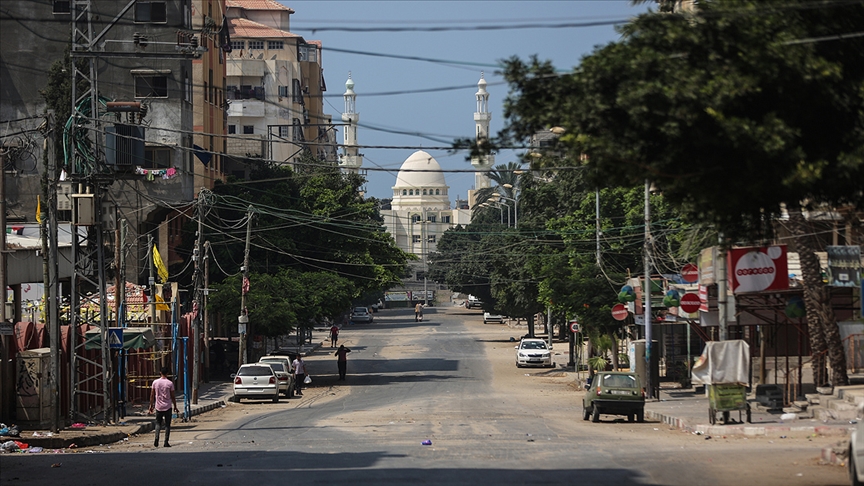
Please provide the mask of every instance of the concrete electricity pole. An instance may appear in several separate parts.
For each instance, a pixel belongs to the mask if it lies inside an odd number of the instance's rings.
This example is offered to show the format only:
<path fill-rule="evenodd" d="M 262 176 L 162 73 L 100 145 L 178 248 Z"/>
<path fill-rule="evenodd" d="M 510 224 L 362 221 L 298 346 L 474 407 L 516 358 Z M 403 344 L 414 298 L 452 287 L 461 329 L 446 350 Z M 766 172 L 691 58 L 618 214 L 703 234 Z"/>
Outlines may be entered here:
<path fill-rule="evenodd" d="M 204 189 L 199 192 L 197 200 L 198 226 L 196 244 L 194 251 L 193 258 L 195 267 L 193 281 L 197 288 L 195 288 L 195 301 L 198 306 L 197 313 L 193 321 L 193 366 L 192 389 L 192 404 L 197 404 L 199 391 L 201 355 L 200 348 L 200 332 L 202 308 L 202 297 L 203 289 L 200 288 L 202 268 L 201 261 L 202 256 L 203 234 L 203 225 Z"/>
<path fill-rule="evenodd" d="M 251 235 L 251 228 L 253 212 L 253 207 L 250 205 L 247 212 L 247 231 L 245 243 L 244 260 L 243 266 L 241 270 L 243 274 L 241 285 L 241 305 L 240 314 L 238 317 L 238 329 L 240 345 L 239 348 L 239 364 L 247 364 L 246 342 L 247 336 L 248 314 L 246 307 L 246 297 L 249 287 L 249 282 L 248 278 L 249 270 L 249 258 Z"/>
<path fill-rule="evenodd" d="M 643 294 L 645 329 L 645 359 L 647 367 L 648 382 L 646 387 L 648 398 L 654 398 L 654 381 L 652 361 L 652 344 L 651 289 L 651 266 L 650 262 L 651 258 L 650 225 L 650 182 L 646 179 L 644 193 L 644 222 L 645 226 L 644 235 L 644 249 L 643 253 L 644 265 L 644 287 Z"/>

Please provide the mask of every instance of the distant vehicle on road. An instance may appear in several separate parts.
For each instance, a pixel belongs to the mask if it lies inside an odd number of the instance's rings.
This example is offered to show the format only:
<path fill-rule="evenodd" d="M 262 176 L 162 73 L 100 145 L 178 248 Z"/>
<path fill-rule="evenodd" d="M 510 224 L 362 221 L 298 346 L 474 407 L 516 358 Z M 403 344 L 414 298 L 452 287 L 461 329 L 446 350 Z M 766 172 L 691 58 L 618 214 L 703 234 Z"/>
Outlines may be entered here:
<path fill-rule="evenodd" d="M 465 307 L 468 309 L 478 308 L 482 308 L 482 304 L 483 304 L 478 298 L 470 294 L 468 298 L 465 302 Z"/>
<path fill-rule="evenodd" d="M 483 318 L 484 320 L 484 324 L 491 322 L 495 322 L 502 323 L 504 322 L 504 316 L 497 314 L 493 314 L 488 312 L 484 312 Z"/>
<path fill-rule="evenodd" d="M 554 367 L 551 355 L 551 351 L 543 339 L 533 338 L 524 338 L 516 348 L 516 367 L 529 366 L 543 366 Z"/>
<path fill-rule="evenodd" d="M 253 399 L 272 399 L 273 402 L 279 402 L 279 397 L 278 380 L 275 372 L 272 367 L 265 363 L 242 364 L 234 376 L 233 389 L 235 400 L 239 403 L 242 398 Z"/>
<path fill-rule="evenodd" d="M 594 377 L 583 398 L 583 421 L 591 418 L 592 422 L 599 422 L 600 414 L 623 415 L 627 416 L 629 422 L 643 422 L 644 416 L 645 393 L 643 389 L 638 374 L 631 372 L 598 372 Z"/>
<path fill-rule="evenodd" d="M 352 311 L 350 318 L 350 321 L 354 323 L 373 323 L 373 316 L 366 307 L 355 307 Z"/>
<path fill-rule="evenodd" d="M 859 419 L 852 432 L 850 437 L 847 461 L 847 465 L 849 474 L 850 482 L 853 486 L 864 486 L 864 425 L 864 421 Z M 859 418 L 862 410 L 859 406 Z"/>

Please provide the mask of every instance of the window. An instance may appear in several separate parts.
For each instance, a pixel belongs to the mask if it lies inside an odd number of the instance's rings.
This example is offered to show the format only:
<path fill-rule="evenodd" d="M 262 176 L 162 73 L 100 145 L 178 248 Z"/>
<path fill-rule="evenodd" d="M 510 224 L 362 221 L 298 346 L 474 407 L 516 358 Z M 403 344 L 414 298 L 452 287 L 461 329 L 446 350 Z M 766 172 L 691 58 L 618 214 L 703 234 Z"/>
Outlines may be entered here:
<path fill-rule="evenodd" d="M 243 134 L 254 134 L 254 126 L 250 125 L 244 125 L 243 128 Z"/>
<path fill-rule="evenodd" d="M 225 92 L 226 90 L 226 98 L 230 100 L 237 99 L 238 93 L 238 87 L 235 85 L 226 85 Z"/>
<path fill-rule="evenodd" d="M 440 189 L 436 189 L 435 191 L 435 195 L 440 195 Z"/>
<path fill-rule="evenodd" d="M 427 217 L 427 221 L 435 224 L 437 217 L 436 215 L 428 215 Z"/>
<path fill-rule="evenodd" d="M 228 134 L 236 134 L 236 125 L 228 125 Z"/>
<path fill-rule="evenodd" d="M 414 214 L 416 215 L 412 215 L 412 222 L 416 223 L 420 221 L 420 215 Z"/>
<path fill-rule="evenodd" d="M 210 102 L 213 103 L 215 102 L 215 89 L 213 79 L 214 78 L 212 69 L 208 69 L 208 78 L 209 84 L 205 85 L 205 101 L 209 99 Z M 209 90 L 209 98 L 208 95 L 208 88 Z"/>
<path fill-rule="evenodd" d="M 290 126 L 282 125 L 278 127 L 279 129 L 279 137 L 287 139 L 290 135 L 289 134 L 289 130 Z"/>
<path fill-rule="evenodd" d="M 71 13 L 71 2 L 67 0 L 65 1 L 61 1 L 53 0 L 53 12 L 51 13 L 58 14 L 64 14 Z"/>
<path fill-rule="evenodd" d="M 237 41 L 231 41 L 231 47 L 232 51 L 235 50 L 241 50 L 245 49 L 245 41 L 241 40 Z"/>
<path fill-rule="evenodd" d="M 289 90 L 288 86 L 278 86 L 278 96 L 281 98 L 287 98 L 289 95 Z"/>
<path fill-rule="evenodd" d="M 446 216 L 442 216 L 442 222 L 444 223 L 448 223 L 448 225 L 451 221 L 451 216 L 447 215 Z"/>
<path fill-rule="evenodd" d="M 292 86 L 293 102 L 298 103 L 303 103 L 302 93 L 300 81 L 299 79 L 292 79 Z"/>
<path fill-rule="evenodd" d="M 284 49 L 284 42 L 282 41 L 272 41 L 272 40 L 267 42 L 269 51 L 270 50 L 280 50 Z"/>
<path fill-rule="evenodd" d="M 171 167 L 171 155 L 172 149 L 161 147 L 145 147 L 145 168 L 167 168 Z"/>
<path fill-rule="evenodd" d="M 413 189 L 412 188 L 410 191 L 409 189 L 409 195 L 412 195 L 413 197 L 414 193 Z"/>
<path fill-rule="evenodd" d="M 429 235 L 427 239 L 427 242 L 430 243 L 435 243 L 436 241 L 436 235 Z"/>
<path fill-rule="evenodd" d="M 166 2 L 162 1 L 140 1 L 140 0 L 135 3 L 134 21 L 138 23 L 167 23 Z"/>
<path fill-rule="evenodd" d="M 423 190 L 422 194 L 425 195 L 427 195 L 427 189 L 423 189 Z"/>
<path fill-rule="evenodd" d="M 412 243 L 419 243 L 421 242 L 421 238 L 420 235 L 413 235 L 412 241 L 414 242 Z"/>
<path fill-rule="evenodd" d="M 161 75 L 159 76 L 135 76 L 135 98 L 149 98 L 153 97 L 160 98 L 168 98 L 167 81 L 167 76 Z"/>
<path fill-rule="evenodd" d="M 403 189 L 402 191 L 402 195 L 404 196 L 407 195 L 407 190 Z"/>
<path fill-rule="evenodd" d="M 248 46 L 249 50 L 263 50 L 264 48 L 264 41 L 254 41 L 250 40 L 249 42 L 248 40 Z"/>
<path fill-rule="evenodd" d="M 310 44 L 299 44 L 298 47 L 298 61 L 305 62 L 317 62 L 317 46 Z"/>

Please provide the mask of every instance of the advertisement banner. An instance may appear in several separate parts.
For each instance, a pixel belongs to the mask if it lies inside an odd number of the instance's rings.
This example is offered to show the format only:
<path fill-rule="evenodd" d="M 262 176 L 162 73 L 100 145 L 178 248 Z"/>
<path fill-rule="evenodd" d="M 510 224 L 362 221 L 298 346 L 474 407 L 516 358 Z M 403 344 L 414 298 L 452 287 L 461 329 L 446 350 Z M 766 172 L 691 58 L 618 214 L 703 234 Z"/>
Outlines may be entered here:
<path fill-rule="evenodd" d="M 703 249 L 700 253 L 698 258 L 699 280 L 698 279 L 700 285 L 710 285 L 715 283 L 714 263 L 716 259 L 717 246 Z"/>
<path fill-rule="evenodd" d="M 828 258 L 828 285 L 840 287 L 857 287 L 861 282 L 861 248 L 858 246 L 827 246 L 826 250 Z"/>
<path fill-rule="evenodd" d="M 392 302 L 400 301 L 402 302 L 410 300 L 408 292 L 385 292 L 385 301 L 394 301 Z"/>
<path fill-rule="evenodd" d="M 756 292 L 768 290 L 784 290 L 789 288 L 789 283 L 787 257 L 787 249 L 785 245 L 775 245 L 777 246 L 761 247 L 733 248 L 728 252 L 728 279 L 731 285 L 731 292 L 736 293 Z"/>

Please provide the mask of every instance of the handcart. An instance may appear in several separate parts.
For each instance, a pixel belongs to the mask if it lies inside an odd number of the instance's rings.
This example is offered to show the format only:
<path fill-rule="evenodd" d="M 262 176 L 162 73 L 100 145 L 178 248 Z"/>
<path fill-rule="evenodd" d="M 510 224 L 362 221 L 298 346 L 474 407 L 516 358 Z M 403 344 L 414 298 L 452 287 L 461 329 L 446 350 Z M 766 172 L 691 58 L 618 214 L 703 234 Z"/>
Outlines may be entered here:
<path fill-rule="evenodd" d="M 693 382 L 704 384 L 708 392 L 709 404 L 709 419 L 711 426 L 717 422 L 717 413 L 722 413 L 723 425 L 729 423 L 730 412 L 737 410 L 739 414 L 739 424 L 742 420 L 742 412 L 745 412 L 747 424 L 751 422 L 751 409 L 747 399 L 747 384 L 749 379 L 750 365 L 749 345 L 742 340 L 728 340 L 730 341 L 708 342 L 700 357 L 692 370 Z"/>
<path fill-rule="evenodd" d="M 707 385 L 709 401 L 709 421 L 712 426 L 716 423 L 718 411 L 722 413 L 723 425 L 729 423 L 730 411 L 739 411 L 738 422 L 742 422 L 742 412 L 746 413 L 746 422 L 751 424 L 751 407 L 747 400 L 746 385 L 737 383 L 722 383 Z"/>

